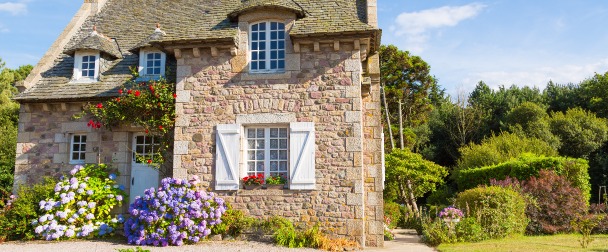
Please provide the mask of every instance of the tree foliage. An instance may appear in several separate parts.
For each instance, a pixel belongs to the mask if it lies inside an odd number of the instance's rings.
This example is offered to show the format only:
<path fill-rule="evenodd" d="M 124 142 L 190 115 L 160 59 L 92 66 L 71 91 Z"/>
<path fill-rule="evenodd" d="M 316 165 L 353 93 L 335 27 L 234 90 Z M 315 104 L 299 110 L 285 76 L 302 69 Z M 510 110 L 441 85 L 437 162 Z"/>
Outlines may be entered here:
<path fill-rule="evenodd" d="M 17 134 L 17 126 L 19 114 L 19 104 L 11 100 L 17 92 L 14 84 L 25 79 L 33 67 L 29 65 L 22 66 L 16 69 L 5 68 L 5 64 L 0 57 L 0 198 L 4 198 L 11 194 L 12 189 L 15 161 L 15 157 Z"/>
<path fill-rule="evenodd" d="M 421 141 L 416 139 L 417 135 L 413 133 L 414 129 L 428 121 L 428 116 L 432 108 L 432 101 L 439 100 L 442 96 L 441 91 L 437 86 L 436 79 L 430 75 L 430 67 L 422 58 L 412 55 L 407 51 L 402 51 L 392 45 L 380 47 L 380 60 L 381 82 L 384 94 L 385 103 L 383 117 L 386 123 L 387 129 L 391 131 L 387 137 L 390 143 L 399 142 L 399 148 L 412 148 Z M 405 137 L 410 133 L 408 139 Z M 388 147 L 393 148 L 392 144 Z M 393 135 L 393 139 L 389 138 Z"/>
<path fill-rule="evenodd" d="M 447 169 L 430 161 L 424 160 L 420 154 L 413 153 L 408 150 L 395 149 L 394 151 L 386 156 L 386 179 L 387 188 L 384 193 L 389 197 L 397 198 L 397 202 L 405 204 L 412 210 L 417 210 L 416 199 L 423 196 L 425 193 L 434 191 L 437 185 L 444 183 L 444 179 L 448 174 Z"/>
<path fill-rule="evenodd" d="M 549 116 L 543 108 L 535 103 L 529 102 L 525 102 L 514 108 L 507 114 L 504 126 L 504 130 L 526 137 L 535 138 L 542 140 L 547 143 L 556 150 L 559 149 L 560 143 L 560 139 L 551 132 L 549 121 Z"/>
<path fill-rule="evenodd" d="M 593 113 L 577 107 L 572 109 L 568 109 L 565 113 L 559 112 L 552 113 L 550 123 L 552 133 L 559 137 L 562 143 L 560 150 L 559 148 L 560 155 L 575 157 L 587 157 L 593 152 L 600 148 L 604 142 L 608 139 L 608 126 L 605 118 L 599 118 Z"/>
<path fill-rule="evenodd" d="M 461 157 L 458 161 L 457 170 L 464 170 L 492 165 L 504 162 L 516 158 L 525 153 L 530 153 L 543 156 L 557 156 L 557 151 L 548 144 L 540 139 L 521 136 L 513 133 L 503 132 L 502 134 L 488 138 L 483 140 L 481 144 L 476 144 L 472 143 L 467 146 L 460 148 Z"/>

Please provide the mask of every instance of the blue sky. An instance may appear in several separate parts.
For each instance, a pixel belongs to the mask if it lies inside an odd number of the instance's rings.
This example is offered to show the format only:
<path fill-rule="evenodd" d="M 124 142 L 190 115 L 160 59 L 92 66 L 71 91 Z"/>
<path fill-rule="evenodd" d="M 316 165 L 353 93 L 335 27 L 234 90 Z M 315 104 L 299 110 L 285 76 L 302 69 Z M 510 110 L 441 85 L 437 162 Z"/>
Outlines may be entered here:
<path fill-rule="evenodd" d="M 431 73 L 439 79 L 439 84 L 452 95 L 471 91 L 478 81 L 482 80 L 492 87 L 511 84 L 544 87 L 549 80 L 559 83 L 576 83 L 594 74 L 608 72 L 608 0 L 495 0 L 491 1 L 439 0 L 379 0 L 379 20 L 383 33 L 382 43 L 391 44 L 420 56 L 432 66 Z M 12 68 L 25 64 L 36 64 L 70 20 L 83 1 L 75 0 L 0 0 L 0 57 Z"/>

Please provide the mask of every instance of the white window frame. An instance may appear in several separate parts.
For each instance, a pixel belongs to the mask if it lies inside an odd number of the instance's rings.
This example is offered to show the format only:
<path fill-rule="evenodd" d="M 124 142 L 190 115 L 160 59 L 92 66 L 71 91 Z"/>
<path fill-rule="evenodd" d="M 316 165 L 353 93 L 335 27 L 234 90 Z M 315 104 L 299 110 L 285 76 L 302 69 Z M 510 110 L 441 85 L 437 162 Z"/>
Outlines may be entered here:
<path fill-rule="evenodd" d="M 143 156 L 145 160 L 151 159 L 150 160 L 154 161 L 154 156 L 155 152 L 159 147 L 158 137 L 152 135 L 142 134 L 136 134 L 133 139 L 134 143 L 133 144 L 133 148 L 131 156 L 131 162 L 135 164 L 148 164 L 144 161 L 137 161 L 137 155 Z M 137 142 L 138 137 L 144 137 L 144 144 L 138 144 Z M 144 148 L 142 153 L 138 153 L 137 148 L 138 146 L 142 146 Z M 146 147 L 150 148 L 149 151 L 146 151 Z M 152 142 L 148 142 L 149 139 Z"/>
<path fill-rule="evenodd" d="M 280 21 L 274 20 L 266 20 L 259 22 L 251 23 L 249 26 L 249 49 L 248 53 L 249 71 L 251 73 L 281 73 L 285 72 L 287 61 L 286 63 L 286 59 L 287 35 L 285 29 L 285 23 Z M 254 61 L 259 61 L 258 59 L 254 59 L 254 52 L 265 52 L 265 69 L 255 69 L 254 70 L 253 65 Z M 265 30 L 265 40 L 254 40 L 254 32 L 258 32 L 253 30 L 253 26 L 258 25 L 264 23 L 266 27 Z M 271 39 L 271 33 L 274 31 L 280 31 L 277 26 L 277 30 L 271 30 L 271 23 L 283 24 L 283 36 L 282 40 L 278 35 L 276 39 Z M 265 42 L 265 49 L 260 49 L 258 43 L 258 48 L 254 50 L 253 44 L 259 42 Z M 277 69 L 271 69 L 271 62 L 277 60 Z M 277 49 L 271 49 L 271 42 L 277 42 Z M 277 59 L 271 59 L 272 51 L 276 51 L 277 55 Z M 281 60 L 283 64 L 283 68 L 279 68 L 278 65 Z M 283 48 L 279 49 L 280 42 L 284 43 L 283 44 Z M 284 54 L 282 58 L 279 57 L 281 52 Z"/>
<path fill-rule="evenodd" d="M 264 129 L 264 138 L 263 138 L 265 145 L 263 150 L 264 154 L 264 167 L 262 172 L 266 180 L 272 173 L 283 173 L 285 179 L 289 179 L 290 171 L 289 159 L 290 151 L 290 144 L 289 140 L 290 136 L 289 125 L 279 124 L 265 124 L 263 125 L 250 125 L 243 127 L 242 141 L 243 159 L 242 157 L 243 162 L 241 166 L 241 178 L 247 176 L 254 174 L 249 174 L 249 162 L 258 162 L 262 160 L 251 160 L 249 156 L 249 151 L 259 151 L 256 149 L 250 149 L 248 143 L 250 139 L 248 135 L 248 129 Z M 270 137 L 270 129 L 286 129 L 286 137 L 280 137 L 280 130 L 278 137 Z M 277 148 L 270 148 L 270 139 L 277 139 L 279 144 Z M 278 171 L 270 171 L 270 163 L 274 161 L 278 163 Z M 275 160 L 271 160 L 270 155 L 270 151 L 278 151 L 279 158 Z M 281 148 L 280 141 L 283 139 L 287 140 L 284 148 Z M 285 158 L 280 159 L 280 151 L 285 151 Z M 280 165 L 283 161 L 286 165 L 284 170 L 282 170 Z M 255 174 L 258 173 L 256 168 Z M 261 139 L 256 136 L 256 139 Z"/>
<path fill-rule="evenodd" d="M 74 61 L 74 65 L 73 82 L 86 83 L 98 82 L 99 78 L 100 60 L 100 55 L 99 51 L 91 50 L 81 50 L 75 52 Z M 93 78 L 85 77 L 82 76 L 82 65 L 84 56 L 95 56 L 95 65 L 94 74 Z"/>
<path fill-rule="evenodd" d="M 84 164 L 86 161 L 86 156 L 87 134 L 82 134 L 76 133 L 70 135 L 70 149 L 69 156 L 70 164 Z M 82 159 L 74 159 L 74 154 L 75 154 L 78 153 L 80 158 L 80 155 L 84 155 Z M 74 151 L 74 147 L 75 143 L 79 145 L 78 151 Z M 78 136 L 80 141 L 76 143 L 74 140 Z M 85 138 L 84 142 L 82 141 L 82 137 L 86 137 Z M 82 150 L 82 149 L 83 144 L 85 148 L 85 150 Z"/>
<path fill-rule="evenodd" d="M 157 80 L 161 78 L 161 77 L 165 77 L 166 59 L 166 54 L 158 49 L 146 48 L 140 50 L 139 57 L 139 65 L 138 69 L 139 75 L 139 80 Z M 148 59 L 147 58 L 149 53 L 160 53 L 161 57 L 160 62 L 160 74 L 155 74 L 147 75 L 147 63 Z"/>

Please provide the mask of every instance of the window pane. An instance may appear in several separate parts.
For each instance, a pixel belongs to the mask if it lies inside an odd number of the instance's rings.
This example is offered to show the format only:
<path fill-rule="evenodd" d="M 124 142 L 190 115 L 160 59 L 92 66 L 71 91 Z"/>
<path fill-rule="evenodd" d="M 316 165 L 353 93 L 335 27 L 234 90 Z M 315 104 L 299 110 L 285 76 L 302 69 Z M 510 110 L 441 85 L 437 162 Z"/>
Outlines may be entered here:
<path fill-rule="evenodd" d="M 277 59 L 278 54 L 277 51 L 271 51 L 271 58 L 269 59 Z"/>
<path fill-rule="evenodd" d="M 276 40 L 278 36 L 278 33 L 276 32 L 271 32 L 270 35 L 271 33 L 271 38 L 272 40 Z"/>
<path fill-rule="evenodd" d="M 160 67 L 161 63 L 161 61 L 160 60 L 156 60 L 154 63 L 155 68 L 156 67 Z"/>
<path fill-rule="evenodd" d="M 154 74 L 157 75 L 161 74 L 160 73 L 160 68 L 155 68 L 154 70 Z"/>
<path fill-rule="evenodd" d="M 280 140 L 279 144 L 279 148 L 283 149 L 287 148 L 287 139 L 280 139 L 279 142 Z"/>
<path fill-rule="evenodd" d="M 258 67 L 258 63 L 256 62 L 252 62 L 251 64 L 251 68 L 254 70 L 258 70 L 259 68 Z"/>
<path fill-rule="evenodd" d="M 282 137 L 287 137 L 287 129 L 285 128 L 280 128 L 279 131 L 279 136 Z"/>
<path fill-rule="evenodd" d="M 81 152 L 85 152 L 86 150 L 86 144 L 82 143 L 81 145 L 80 143 L 80 148 Z"/>
<path fill-rule="evenodd" d="M 271 150 L 270 153 L 270 160 L 277 160 L 279 155 L 278 156 L 278 151 L 274 150 Z"/>
<path fill-rule="evenodd" d="M 270 131 L 270 137 L 278 137 L 278 129 L 276 128 L 271 128 Z"/>
<path fill-rule="evenodd" d="M 261 172 L 265 171 L 264 170 L 264 163 L 262 162 L 257 162 L 257 167 L 256 171 Z"/>
<path fill-rule="evenodd" d="M 258 31 L 258 24 L 254 24 L 256 25 L 252 25 L 252 31 Z"/>
<path fill-rule="evenodd" d="M 279 158 L 283 160 L 287 159 L 287 152 L 286 150 L 282 150 L 278 152 L 280 152 Z"/>
<path fill-rule="evenodd" d="M 142 136 L 137 136 L 136 139 L 136 144 L 143 144 L 144 142 L 144 137 Z"/>
<path fill-rule="evenodd" d="M 258 53 L 256 52 L 252 52 L 252 60 L 258 60 Z"/>
<path fill-rule="evenodd" d="M 85 153 L 81 152 L 79 155 L 78 161 L 79 160 L 85 160 Z"/>
<path fill-rule="evenodd" d="M 271 61 L 270 69 L 277 69 L 277 62 L 275 61 Z"/>
<path fill-rule="evenodd" d="M 259 69 L 266 69 L 266 65 L 264 61 L 260 62 L 259 63 Z"/>
<path fill-rule="evenodd" d="M 264 138 L 265 136 L 265 129 L 257 129 L 257 137 L 260 138 Z"/>
<path fill-rule="evenodd" d="M 278 26 L 279 30 L 284 30 L 285 26 L 284 23 L 278 23 Z"/>
<path fill-rule="evenodd" d="M 146 74 L 148 75 L 152 75 L 153 73 L 153 69 L 151 68 L 147 68 Z"/>
<path fill-rule="evenodd" d="M 74 143 L 73 146 L 73 151 L 78 152 L 76 151 L 80 151 L 80 145 L 78 143 Z"/>
<path fill-rule="evenodd" d="M 266 32 L 259 32 L 259 40 L 266 40 Z"/>
<path fill-rule="evenodd" d="M 278 162 L 270 162 L 270 171 L 278 171 Z"/>
<path fill-rule="evenodd" d="M 266 43 L 264 42 L 259 42 L 259 50 L 266 50 Z M 263 59 L 265 57 L 261 56 L 259 57 Z M 262 52 L 264 51 L 260 52 L 262 54 L 265 52 Z"/>
<path fill-rule="evenodd" d="M 79 153 L 74 152 L 73 154 L 72 152 L 72 160 L 79 160 Z"/>
<path fill-rule="evenodd" d="M 80 136 L 80 142 L 84 143 L 85 141 L 86 143 L 86 135 L 82 135 L 84 136 Z"/>
<path fill-rule="evenodd" d="M 250 138 L 254 138 L 255 136 L 255 129 L 247 129 L 247 137 Z"/>
<path fill-rule="evenodd" d="M 89 56 L 89 61 L 95 61 L 96 57 L 97 56 Z"/>
<path fill-rule="evenodd" d="M 264 160 L 264 151 L 262 150 L 258 151 L 255 153 L 257 154 L 256 156 L 256 160 Z"/>
<path fill-rule="evenodd" d="M 248 151 L 248 159 L 251 160 L 255 160 L 256 156 L 255 155 L 255 151 Z"/>
<path fill-rule="evenodd" d="M 255 170 L 255 162 L 248 162 L 248 171 L 250 172 L 254 172 Z"/>
<path fill-rule="evenodd" d="M 285 32 L 281 30 L 282 31 L 278 32 L 278 39 L 282 39 L 281 40 L 285 39 Z"/>
<path fill-rule="evenodd" d="M 285 67 L 285 61 L 283 60 L 279 60 L 278 64 L 278 68 L 280 69 L 284 69 Z"/>
<path fill-rule="evenodd" d="M 257 41 L 258 39 L 258 33 L 253 32 L 252 35 L 252 39 L 251 37 L 252 41 Z"/>
<path fill-rule="evenodd" d="M 90 77 L 94 77 L 94 70 L 89 70 L 88 75 Z"/>
<path fill-rule="evenodd" d="M 280 165 L 279 167 L 281 171 L 286 171 L 287 169 L 287 161 L 282 161 L 281 160 Z"/>
<path fill-rule="evenodd" d="M 260 23 L 259 26 L 259 30 L 262 31 L 266 30 L 266 23 Z"/>
<path fill-rule="evenodd" d="M 285 58 L 285 54 L 284 50 L 278 51 L 279 52 L 278 55 L 279 60 L 280 59 L 284 59 Z"/>
<path fill-rule="evenodd" d="M 278 23 L 276 22 L 271 22 L 271 30 L 276 30 L 277 28 Z"/>

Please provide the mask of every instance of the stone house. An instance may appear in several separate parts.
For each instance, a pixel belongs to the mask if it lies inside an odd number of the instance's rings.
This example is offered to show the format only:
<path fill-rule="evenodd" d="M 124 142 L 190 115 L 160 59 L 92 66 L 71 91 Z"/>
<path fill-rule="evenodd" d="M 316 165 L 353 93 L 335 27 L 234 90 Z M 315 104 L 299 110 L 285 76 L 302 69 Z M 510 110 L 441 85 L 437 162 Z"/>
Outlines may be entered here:
<path fill-rule="evenodd" d="M 67 171 L 75 164 L 104 162 L 110 164 L 120 171 L 119 181 L 127 186 L 132 197 L 142 193 L 144 188 L 158 185 L 159 172 L 134 159 L 134 154 L 145 154 L 145 149 L 154 146 L 153 137 L 146 136 L 139 127 L 123 127 L 110 130 L 89 128 L 86 121 L 71 118 L 88 102 L 98 102 L 118 95 L 117 90 L 132 77 L 130 67 L 137 66 L 141 81 L 164 77 L 176 82 L 176 115 L 172 169 L 170 176 L 182 178 L 198 175 L 206 186 L 221 195 L 236 208 L 254 216 L 280 215 L 300 223 L 320 223 L 323 228 L 337 235 L 354 238 L 366 246 L 383 246 L 383 149 L 380 113 L 378 51 L 381 31 L 377 27 L 376 0 L 85 0 L 82 6 L 30 75 L 19 87 L 21 92 L 15 99 L 21 104 L 17 149 L 16 184 L 28 184 L 45 175 L 55 175 Z M 240 178 L 259 173 L 266 175 L 282 175 L 290 179 L 284 189 L 244 190 Z"/>

